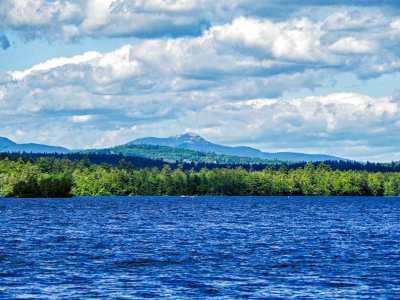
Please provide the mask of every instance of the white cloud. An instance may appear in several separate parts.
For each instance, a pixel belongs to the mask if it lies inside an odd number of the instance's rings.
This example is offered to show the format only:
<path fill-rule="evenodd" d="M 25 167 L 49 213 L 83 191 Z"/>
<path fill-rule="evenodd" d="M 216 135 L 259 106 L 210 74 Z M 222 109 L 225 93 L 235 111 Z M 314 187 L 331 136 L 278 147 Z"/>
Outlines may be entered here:
<path fill-rule="evenodd" d="M 74 0 L 60 0 L 56 1 L 40 0 L 2 0 L 0 3 L 0 29 L 19 35 L 24 40 L 45 39 L 51 42 L 55 40 L 66 40 L 70 41 L 77 37 L 81 37 L 82 33 L 78 28 L 78 24 L 82 21 L 84 17 L 82 9 L 82 5 L 85 1 L 78 2 Z"/>
<path fill-rule="evenodd" d="M 400 30 L 400 18 L 396 18 L 398 19 L 393 20 L 390 25 L 391 25 L 392 28 L 396 30 Z"/>
<path fill-rule="evenodd" d="M 71 40 L 82 37 L 115 36 L 127 35 L 134 36 L 151 36 L 184 35 L 198 33 L 202 28 L 202 24 L 208 15 L 214 15 L 213 10 L 220 4 L 213 4 L 214 1 L 204 0 L 194 1 L 142 0 L 84 0 L 80 1 L 68 0 L 49 1 L 45 0 L 2 0 L 0 4 L 0 23 L 6 27 L 17 31 L 27 38 L 39 38 Z"/>
<path fill-rule="evenodd" d="M 364 95 L 349 93 L 336 93 L 324 96 L 312 96 L 287 100 L 256 99 L 243 101 L 235 103 L 225 103 L 207 107 L 206 112 L 210 114 L 224 114 L 229 111 L 229 127 L 233 129 L 232 125 L 236 123 L 242 124 L 245 119 L 250 126 L 246 134 L 246 126 L 239 130 L 233 130 L 229 133 L 223 132 L 233 139 L 240 139 L 247 136 L 252 136 L 256 141 L 260 136 L 269 136 L 282 141 L 292 140 L 292 135 L 298 135 L 298 138 L 324 136 L 332 138 L 338 135 L 349 133 L 357 133 L 358 129 L 366 132 L 376 125 L 384 127 L 386 123 L 396 121 L 400 118 L 399 111 L 399 104 L 391 98 L 374 98 Z M 211 116 L 208 118 L 219 120 L 218 116 Z M 309 139 L 306 143 L 313 143 Z"/>
<path fill-rule="evenodd" d="M 292 21 L 286 22 L 275 23 L 268 20 L 260 20 L 241 17 L 235 20 L 231 24 L 214 27 L 210 31 L 217 41 L 225 44 L 229 44 L 235 48 L 246 48 L 253 51 L 258 51 L 262 55 L 267 55 L 279 59 L 314 61 L 324 59 L 325 54 L 322 52 L 320 40 L 323 33 L 319 25 L 313 23 L 307 19 L 296 19 Z"/>
<path fill-rule="evenodd" d="M 328 48 L 335 53 L 344 54 L 364 54 L 373 53 L 376 48 L 376 44 L 375 46 L 371 41 L 365 40 L 358 40 L 352 37 L 345 37 L 338 40 Z"/>
<path fill-rule="evenodd" d="M 96 117 L 92 115 L 75 115 L 68 118 L 71 122 L 76 123 L 86 123 L 94 119 Z"/>
<path fill-rule="evenodd" d="M 61 67 L 67 65 L 74 65 L 86 63 L 97 58 L 101 57 L 101 54 L 97 52 L 86 52 L 86 53 L 69 58 L 63 57 L 51 59 L 33 66 L 34 67 L 21 71 L 11 71 L 10 74 L 15 80 L 21 80 L 29 75 L 33 75 L 42 72 L 46 72 L 56 68 Z"/>
<path fill-rule="evenodd" d="M 111 15 L 112 3 L 117 1 L 111 0 L 88 0 L 86 5 L 85 14 L 85 18 L 80 26 L 84 31 L 90 31 L 98 28 L 105 25 L 108 21 Z"/>
<path fill-rule="evenodd" d="M 387 23 L 387 19 L 381 11 L 376 9 L 371 10 L 359 9 L 349 8 L 351 9 L 340 9 L 328 15 L 328 16 L 322 23 L 323 29 L 330 31 L 349 31 L 351 30 L 356 31 L 371 28 L 383 26 Z"/>

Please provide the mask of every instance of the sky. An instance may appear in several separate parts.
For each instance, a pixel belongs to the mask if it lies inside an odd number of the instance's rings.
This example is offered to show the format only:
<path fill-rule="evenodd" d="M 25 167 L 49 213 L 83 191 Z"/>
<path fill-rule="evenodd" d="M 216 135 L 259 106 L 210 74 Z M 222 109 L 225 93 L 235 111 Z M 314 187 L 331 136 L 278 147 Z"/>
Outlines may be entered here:
<path fill-rule="evenodd" d="M 34 142 L 65 146 L 73 149 L 114 146 L 145 136 L 170 136 L 190 132 L 197 133 L 212 141 L 228 145 L 248 145 L 267 151 L 289 151 L 332 154 L 352 159 L 376 161 L 400 160 L 400 2 L 396 0 L 325 0 L 281 1 L 218 0 L 0 0 L 0 135 L 18 142 Z"/>

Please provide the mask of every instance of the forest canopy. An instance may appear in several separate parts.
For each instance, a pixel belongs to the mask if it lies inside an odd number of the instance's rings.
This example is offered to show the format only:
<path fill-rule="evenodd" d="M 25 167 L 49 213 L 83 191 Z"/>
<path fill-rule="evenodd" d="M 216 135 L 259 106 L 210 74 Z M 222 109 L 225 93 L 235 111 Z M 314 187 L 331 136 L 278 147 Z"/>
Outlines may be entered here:
<path fill-rule="evenodd" d="M 308 163 L 295 168 L 288 168 L 283 165 L 279 169 L 269 166 L 259 170 L 246 169 L 241 167 L 229 168 L 223 167 L 210 169 L 204 168 L 197 170 L 179 167 L 173 168 L 168 164 L 162 167 L 142 168 L 136 168 L 130 163 L 122 159 L 117 164 L 111 165 L 93 163 L 88 160 L 73 160 L 64 158 L 44 157 L 28 160 L 21 158 L 12 159 L 4 157 L 0 159 L 0 196 L 7 197 L 66 197 L 70 196 L 125 195 L 367 195 L 376 196 L 385 195 L 389 196 L 400 195 L 400 172 L 371 172 L 355 170 L 334 170 L 329 166 L 323 163 L 316 164 Z"/>

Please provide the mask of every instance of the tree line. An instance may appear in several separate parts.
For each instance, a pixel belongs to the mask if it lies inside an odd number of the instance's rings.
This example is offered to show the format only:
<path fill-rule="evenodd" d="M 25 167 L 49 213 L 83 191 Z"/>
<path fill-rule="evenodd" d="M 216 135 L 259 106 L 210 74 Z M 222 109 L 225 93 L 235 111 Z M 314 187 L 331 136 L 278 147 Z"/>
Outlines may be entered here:
<path fill-rule="evenodd" d="M 19 160 L 34 163 L 38 160 L 42 159 L 55 160 L 68 160 L 74 163 L 85 161 L 90 164 L 113 166 L 119 166 L 123 162 L 126 167 L 137 169 L 154 168 L 163 168 L 163 166 L 168 165 L 173 169 L 179 168 L 185 171 L 195 170 L 199 171 L 205 168 L 210 169 L 228 168 L 229 169 L 242 168 L 251 171 L 260 171 L 269 168 L 277 171 L 283 167 L 290 170 L 293 169 L 303 168 L 308 162 L 288 162 L 272 161 L 268 164 L 264 163 L 215 163 L 199 162 L 195 161 L 191 162 L 167 162 L 160 159 L 153 159 L 140 156 L 129 155 L 125 155 L 121 153 L 92 153 L 74 152 L 65 154 L 49 153 L 45 154 L 41 153 L 0 153 L 0 161 L 7 158 L 14 161 Z M 324 161 L 323 163 L 328 166 L 333 170 L 341 170 L 343 171 L 352 170 L 372 172 L 400 172 L 400 162 L 396 161 L 388 163 L 366 162 L 362 162 L 346 160 L 340 161 Z M 318 166 L 322 162 L 313 162 L 313 166 Z"/>
<path fill-rule="evenodd" d="M 321 163 L 316 165 L 309 163 L 297 168 L 291 169 L 281 166 L 278 170 L 270 166 L 260 170 L 247 170 L 241 167 L 233 168 L 221 168 L 194 170 L 185 170 L 180 167 L 172 168 L 168 164 L 160 168 L 150 168 L 136 169 L 127 161 L 121 160 L 115 165 L 94 164 L 87 160 L 74 161 L 66 159 L 43 157 L 31 161 L 20 158 L 13 160 L 7 157 L 0 159 L 0 196 L 11 197 L 49 197 L 115 195 L 354 195 L 389 196 L 400 195 L 400 172 L 370 172 L 355 170 L 334 170 L 326 164 Z"/>

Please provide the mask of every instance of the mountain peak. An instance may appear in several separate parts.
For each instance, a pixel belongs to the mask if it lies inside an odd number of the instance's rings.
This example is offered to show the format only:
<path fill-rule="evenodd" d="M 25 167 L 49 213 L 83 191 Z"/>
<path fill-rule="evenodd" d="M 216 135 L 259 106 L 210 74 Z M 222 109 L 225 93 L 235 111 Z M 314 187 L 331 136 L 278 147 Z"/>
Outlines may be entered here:
<path fill-rule="evenodd" d="M 199 135 L 191 132 L 187 132 L 182 134 L 165 138 L 154 137 L 140 138 L 135 140 L 128 143 L 128 145 L 136 145 L 140 144 L 155 145 L 182 148 L 190 149 L 199 147 L 211 144 L 211 143 Z"/>
<path fill-rule="evenodd" d="M 187 139 L 191 140 L 195 139 L 200 140 L 204 140 L 204 138 L 203 138 L 199 135 L 195 133 L 189 132 L 176 136 L 177 139 L 182 139 L 187 140 Z"/>

